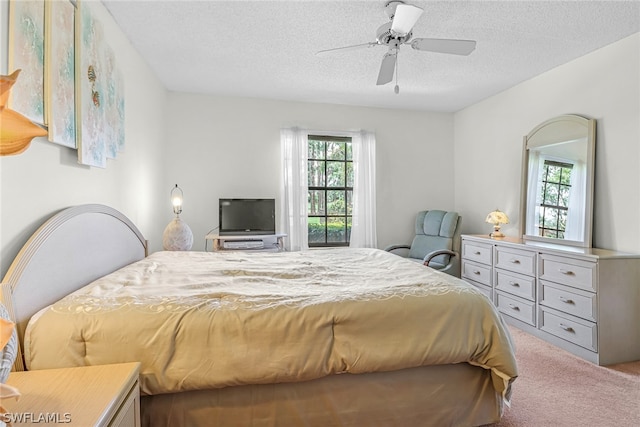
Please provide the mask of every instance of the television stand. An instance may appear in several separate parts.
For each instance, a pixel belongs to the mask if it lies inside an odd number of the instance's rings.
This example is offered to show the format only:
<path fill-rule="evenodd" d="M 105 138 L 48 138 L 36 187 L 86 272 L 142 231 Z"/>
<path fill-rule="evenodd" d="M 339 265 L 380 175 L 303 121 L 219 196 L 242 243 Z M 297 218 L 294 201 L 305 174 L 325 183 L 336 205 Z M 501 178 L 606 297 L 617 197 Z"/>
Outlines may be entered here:
<path fill-rule="evenodd" d="M 214 252 L 219 251 L 238 251 L 236 250 L 249 251 L 276 252 L 284 251 L 284 239 L 287 234 L 253 235 L 230 235 L 207 234 L 204 239 L 212 241 L 212 247 Z"/>

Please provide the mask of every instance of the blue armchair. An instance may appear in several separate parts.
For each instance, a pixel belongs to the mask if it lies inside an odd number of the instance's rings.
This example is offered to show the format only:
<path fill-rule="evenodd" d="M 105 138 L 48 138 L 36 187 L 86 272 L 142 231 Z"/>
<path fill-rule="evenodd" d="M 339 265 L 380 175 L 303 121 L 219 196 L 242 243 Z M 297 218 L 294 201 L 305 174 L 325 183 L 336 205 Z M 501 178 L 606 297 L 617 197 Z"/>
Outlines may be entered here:
<path fill-rule="evenodd" d="M 430 267 L 460 278 L 460 238 L 462 217 L 456 212 L 448 212 L 440 210 L 419 211 L 416 218 L 415 227 L 415 237 L 410 245 L 403 244 L 391 245 L 384 250 L 400 255 L 402 249 L 408 259 L 422 263 Z"/>

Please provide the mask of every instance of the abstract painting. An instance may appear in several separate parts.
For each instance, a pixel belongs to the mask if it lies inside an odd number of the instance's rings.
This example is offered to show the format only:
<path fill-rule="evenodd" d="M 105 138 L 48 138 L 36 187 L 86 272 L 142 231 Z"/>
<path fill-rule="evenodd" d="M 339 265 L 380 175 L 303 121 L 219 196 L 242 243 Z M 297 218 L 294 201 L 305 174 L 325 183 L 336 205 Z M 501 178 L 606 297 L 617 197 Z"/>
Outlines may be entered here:
<path fill-rule="evenodd" d="M 105 168 L 107 156 L 107 133 L 105 107 L 105 94 L 108 78 L 105 65 L 108 47 L 101 22 L 97 20 L 91 10 L 91 3 L 86 1 L 77 1 L 76 34 L 76 116 L 78 124 L 76 131 L 76 137 L 78 149 L 78 159 L 81 164 Z"/>
<path fill-rule="evenodd" d="M 124 146 L 124 107 L 123 78 L 116 66 L 114 51 L 108 47 L 105 52 L 104 65 L 105 75 L 108 76 L 106 82 L 105 93 L 103 98 L 105 110 L 105 115 L 107 154 L 107 158 L 115 158 L 118 152 L 123 150 Z"/>
<path fill-rule="evenodd" d="M 8 65 L 10 71 L 21 69 L 20 79 L 15 85 L 12 90 L 8 106 L 34 122 L 46 125 L 44 107 L 44 0 L 11 0 L 9 4 L 9 32 L 10 36 Z"/>
<path fill-rule="evenodd" d="M 117 67 L 115 53 L 108 43 L 103 26 L 92 9 L 92 2 L 77 0 L 76 19 L 76 66 L 75 70 L 76 80 L 76 138 L 79 162 L 86 165 L 106 168 L 107 159 L 114 158 L 124 147 L 124 81 Z"/>
<path fill-rule="evenodd" d="M 48 127 L 48 137 L 51 142 L 74 148 L 76 147 L 75 98 L 74 71 L 75 64 L 74 45 L 74 24 L 75 6 L 67 0 L 47 1 L 45 8 L 46 33 L 45 46 L 45 91 L 46 97 L 45 101 Z"/>

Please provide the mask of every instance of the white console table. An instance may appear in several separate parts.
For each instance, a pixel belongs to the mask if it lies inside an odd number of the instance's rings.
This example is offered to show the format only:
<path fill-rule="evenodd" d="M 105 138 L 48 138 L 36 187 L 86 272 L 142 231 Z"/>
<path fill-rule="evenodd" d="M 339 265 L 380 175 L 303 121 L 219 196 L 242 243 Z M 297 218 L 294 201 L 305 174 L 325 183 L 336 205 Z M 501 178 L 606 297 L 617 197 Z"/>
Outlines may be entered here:
<path fill-rule="evenodd" d="M 262 235 L 230 235 L 208 234 L 205 237 L 207 241 L 211 240 L 213 251 L 243 250 L 250 251 L 258 251 L 279 252 L 284 250 L 284 238 L 288 235 L 279 233 L 280 234 Z M 230 245 L 225 245 L 225 242 L 232 244 Z"/>

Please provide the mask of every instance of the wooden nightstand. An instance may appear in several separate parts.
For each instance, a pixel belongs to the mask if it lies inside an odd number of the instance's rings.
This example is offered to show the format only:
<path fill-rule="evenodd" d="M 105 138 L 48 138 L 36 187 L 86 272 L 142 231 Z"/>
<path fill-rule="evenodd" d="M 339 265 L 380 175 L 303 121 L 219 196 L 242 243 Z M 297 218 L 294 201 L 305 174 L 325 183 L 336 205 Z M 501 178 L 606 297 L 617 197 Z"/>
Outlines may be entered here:
<path fill-rule="evenodd" d="M 2 403 L 15 426 L 41 426 L 45 424 L 62 424 L 85 427 L 91 426 L 140 427 L 140 403 L 138 378 L 140 363 L 130 363 L 20 372 L 12 372 L 6 383 L 19 389 L 22 395 L 18 401 L 14 399 L 4 399 Z"/>

